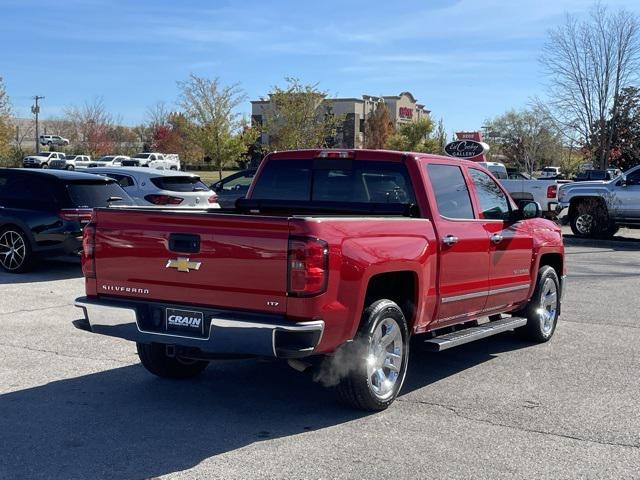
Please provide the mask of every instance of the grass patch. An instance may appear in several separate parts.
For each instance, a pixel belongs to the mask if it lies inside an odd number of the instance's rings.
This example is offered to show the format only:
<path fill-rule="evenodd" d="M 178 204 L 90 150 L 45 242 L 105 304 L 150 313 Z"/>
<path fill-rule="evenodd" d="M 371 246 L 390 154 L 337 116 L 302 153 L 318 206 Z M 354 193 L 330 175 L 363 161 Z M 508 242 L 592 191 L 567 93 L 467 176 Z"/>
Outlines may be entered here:
<path fill-rule="evenodd" d="M 199 176 L 204 183 L 208 185 L 216 182 L 220 179 L 218 171 L 194 171 L 193 173 Z M 237 172 L 239 170 L 222 170 L 222 179 L 232 174 Z"/>

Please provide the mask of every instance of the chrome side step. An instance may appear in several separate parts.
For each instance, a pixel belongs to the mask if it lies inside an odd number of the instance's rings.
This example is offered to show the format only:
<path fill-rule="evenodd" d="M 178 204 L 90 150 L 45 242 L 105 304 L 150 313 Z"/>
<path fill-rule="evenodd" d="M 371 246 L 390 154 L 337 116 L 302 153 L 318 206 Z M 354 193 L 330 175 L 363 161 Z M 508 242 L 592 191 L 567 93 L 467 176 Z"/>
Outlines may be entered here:
<path fill-rule="evenodd" d="M 520 327 L 526 325 L 528 319 L 519 317 L 510 317 L 486 323 L 480 325 L 441 335 L 424 341 L 426 349 L 434 351 L 442 351 L 460 345 L 484 338 Z"/>

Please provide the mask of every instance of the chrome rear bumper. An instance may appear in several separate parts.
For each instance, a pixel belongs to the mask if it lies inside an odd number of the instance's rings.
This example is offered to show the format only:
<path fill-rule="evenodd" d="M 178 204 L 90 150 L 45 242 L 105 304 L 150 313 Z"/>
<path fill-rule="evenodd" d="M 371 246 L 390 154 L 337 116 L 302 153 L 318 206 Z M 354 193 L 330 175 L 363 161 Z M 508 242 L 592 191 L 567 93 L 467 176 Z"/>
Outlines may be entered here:
<path fill-rule="evenodd" d="M 197 349 L 202 353 L 225 355 L 248 355 L 283 358 L 297 358 L 311 355 L 321 340 L 325 323 L 321 320 L 294 323 L 280 316 L 225 310 L 204 309 L 204 317 L 207 328 L 205 336 L 192 336 L 163 331 L 162 325 L 152 329 L 141 325 L 142 310 L 150 306 L 163 312 L 165 308 L 182 308 L 203 310 L 197 307 L 156 304 L 148 302 L 132 302 L 117 300 L 93 299 L 81 297 L 75 300 L 75 306 L 82 309 L 84 313 L 84 319 L 73 323 L 76 327 L 93 333 L 111 336 L 142 343 L 159 343 Z"/>

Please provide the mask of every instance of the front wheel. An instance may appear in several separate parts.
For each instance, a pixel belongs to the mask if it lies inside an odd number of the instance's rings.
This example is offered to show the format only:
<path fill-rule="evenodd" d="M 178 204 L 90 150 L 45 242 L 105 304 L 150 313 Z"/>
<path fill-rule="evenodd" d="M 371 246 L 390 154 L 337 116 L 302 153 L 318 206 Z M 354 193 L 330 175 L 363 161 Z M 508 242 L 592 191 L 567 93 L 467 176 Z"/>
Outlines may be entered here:
<path fill-rule="evenodd" d="M 405 379 L 409 355 L 409 335 L 406 320 L 402 311 L 396 303 L 390 300 L 382 299 L 373 303 L 364 311 L 360 328 L 353 343 L 345 346 L 345 352 L 337 353 L 342 361 L 350 363 L 348 372 L 338 385 L 338 393 L 344 402 L 356 408 L 369 411 L 378 411 L 386 409 L 396 398 Z M 347 353 L 345 358 L 341 353 Z"/>
<path fill-rule="evenodd" d="M 137 343 L 137 352 L 142 364 L 150 373 L 163 378 L 181 379 L 192 378 L 202 373 L 208 365 L 208 361 L 186 359 L 184 358 L 167 355 L 167 350 L 166 345 L 155 343 L 151 344 Z"/>
<path fill-rule="evenodd" d="M 46 163 L 45 163 L 41 165 L 41 168 L 44 169 L 48 169 L 49 167 L 50 166 Z"/>
<path fill-rule="evenodd" d="M 68 165 L 66 168 L 66 170 L 75 170 L 75 167 L 72 165 Z"/>
<path fill-rule="evenodd" d="M 560 284 L 556 271 L 551 266 L 542 266 L 539 271 L 535 290 L 531 299 L 525 308 L 521 313 L 527 317 L 527 324 L 518 330 L 522 337 L 527 340 L 540 343 L 546 342 L 551 339 L 555 331 L 560 310 L 560 299 L 561 295 Z"/>

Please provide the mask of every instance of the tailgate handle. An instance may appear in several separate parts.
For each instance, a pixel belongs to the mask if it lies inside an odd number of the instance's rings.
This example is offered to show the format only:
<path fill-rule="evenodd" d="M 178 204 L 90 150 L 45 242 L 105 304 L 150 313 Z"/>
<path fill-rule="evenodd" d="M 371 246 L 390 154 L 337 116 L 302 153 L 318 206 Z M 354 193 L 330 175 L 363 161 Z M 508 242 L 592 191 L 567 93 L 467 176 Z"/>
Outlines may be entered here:
<path fill-rule="evenodd" d="M 174 252 L 189 253 L 198 253 L 200 250 L 200 235 L 182 234 L 175 233 L 169 235 L 169 250 Z"/>

